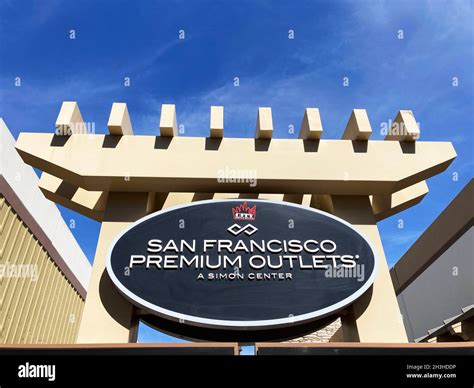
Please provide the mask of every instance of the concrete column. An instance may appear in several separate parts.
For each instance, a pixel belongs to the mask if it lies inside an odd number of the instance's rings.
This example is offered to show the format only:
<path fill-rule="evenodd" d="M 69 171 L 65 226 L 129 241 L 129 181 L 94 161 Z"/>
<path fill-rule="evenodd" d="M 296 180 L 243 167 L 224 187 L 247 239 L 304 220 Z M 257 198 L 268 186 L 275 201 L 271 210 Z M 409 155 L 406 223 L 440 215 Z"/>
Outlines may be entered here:
<path fill-rule="evenodd" d="M 105 267 L 105 261 L 108 248 L 117 234 L 131 223 L 147 214 L 148 198 L 148 193 L 110 193 L 107 204 L 102 224 L 92 270 L 92 274 L 86 299 L 77 341 L 79 343 L 122 343 L 135 342 L 138 328 L 138 321 L 133 306 L 120 295 L 108 276 Z"/>
<path fill-rule="evenodd" d="M 349 222 L 353 225 L 372 242 L 378 256 L 378 272 L 373 286 L 351 306 L 347 310 L 347 314 L 342 317 L 342 329 L 345 341 L 366 342 L 409 342 L 406 333 L 390 275 L 378 229 L 369 199 L 365 196 L 331 196 L 335 215 Z"/>

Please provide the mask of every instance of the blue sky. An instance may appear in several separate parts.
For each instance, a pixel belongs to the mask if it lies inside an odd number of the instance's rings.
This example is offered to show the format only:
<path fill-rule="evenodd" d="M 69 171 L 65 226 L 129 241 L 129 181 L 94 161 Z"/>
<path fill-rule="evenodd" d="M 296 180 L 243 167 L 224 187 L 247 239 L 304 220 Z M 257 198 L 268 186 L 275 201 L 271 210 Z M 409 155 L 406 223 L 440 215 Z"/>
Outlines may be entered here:
<path fill-rule="evenodd" d="M 420 205 L 379 223 L 388 262 L 392 266 L 473 176 L 473 80 L 474 56 L 472 1 L 223 1 L 186 2 L 182 1 L 39 1 L 3 0 L 0 5 L 0 114 L 16 138 L 21 131 L 52 132 L 62 100 L 77 100 L 85 121 L 95 122 L 97 132 L 104 133 L 112 101 L 127 102 L 136 134 L 157 134 L 161 103 L 176 103 L 179 123 L 183 125 L 186 136 L 205 136 L 208 132 L 210 105 L 225 105 L 226 137 L 253 137 L 257 107 L 272 106 L 276 138 L 296 137 L 305 107 L 320 107 L 325 138 L 340 138 L 353 108 L 367 108 L 374 133 L 372 139 L 381 139 L 380 125 L 394 118 L 399 109 L 411 109 L 421 126 L 421 141 L 452 141 L 459 156 L 446 172 L 428 181 L 430 192 Z M 100 225 L 61 207 L 65 221 L 76 220 L 76 227 L 72 231 L 92 262 Z M 143 342 L 169 340 L 165 336 L 142 327 L 139 338 Z M 297 129 L 294 135 L 287 131 L 291 124 Z M 343 85 L 344 76 L 349 78 L 349 87 Z M 130 86 L 124 86 L 125 76 L 130 78 Z M 14 85 L 16 77 L 21 78 L 21 86 Z M 185 39 L 179 39 L 179 30 L 184 31 Z M 289 30 L 294 30 L 294 39 L 289 39 Z M 404 221 L 403 229 L 398 228 L 400 218 Z M 234 85 L 235 77 L 239 77 L 239 86 Z M 76 39 L 70 39 L 72 29 Z"/>

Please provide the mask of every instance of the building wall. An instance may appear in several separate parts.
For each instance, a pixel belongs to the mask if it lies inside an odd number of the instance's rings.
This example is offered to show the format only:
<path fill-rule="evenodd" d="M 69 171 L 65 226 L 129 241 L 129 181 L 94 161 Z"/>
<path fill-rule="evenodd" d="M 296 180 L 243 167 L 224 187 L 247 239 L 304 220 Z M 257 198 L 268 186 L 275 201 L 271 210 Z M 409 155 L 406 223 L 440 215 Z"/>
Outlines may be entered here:
<path fill-rule="evenodd" d="M 4 122 L 0 117 L 0 192 L 6 197 L 17 213 L 22 215 L 23 220 L 35 234 L 37 238 L 41 241 L 55 261 L 84 297 L 88 287 L 91 271 L 91 266 L 69 228 L 64 221 L 56 205 L 45 198 L 38 186 L 38 177 L 33 169 L 22 161 L 15 148 L 15 140 Z"/>
<path fill-rule="evenodd" d="M 443 320 L 450 318 L 461 313 L 461 308 L 474 304 L 474 230 L 472 226 L 459 238 L 438 258 L 398 295 L 398 301 L 403 317 L 409 340 L 412 341 L 428 334 L 428 330 L 432 329 L 443 324 Z"/>
<path fill-rule="evenodd" d="M 301 337 L 299 337 L 285 342 L 292 343 L 318 343 L 339 342 L 343 342 L 342 327 L 341 319 L 337 318 L 334 322 L 331 323 L 319 330 Z"/>
<path fill-rule="evenodd" d="M 76 338 L 84 303 L 82 298 L 53 260 L 47 251 L 7 201 L 4 196 L 0 193 L 0 274 L 0 344 L 16 344 L 27 343 L 31 344 L 52 343 L 74 343 Z"/>
<path fill-rule="evenodd" d="M 38 177 L 33 169 L 22 161 L 15 149 L 15 140 L 2 119 L 0 117 L 0 344 L 8 344 L 75 343 L 90 277 L 91 266 L 62 217 L 56 205 L 45 198 L 38 186 Z"/>

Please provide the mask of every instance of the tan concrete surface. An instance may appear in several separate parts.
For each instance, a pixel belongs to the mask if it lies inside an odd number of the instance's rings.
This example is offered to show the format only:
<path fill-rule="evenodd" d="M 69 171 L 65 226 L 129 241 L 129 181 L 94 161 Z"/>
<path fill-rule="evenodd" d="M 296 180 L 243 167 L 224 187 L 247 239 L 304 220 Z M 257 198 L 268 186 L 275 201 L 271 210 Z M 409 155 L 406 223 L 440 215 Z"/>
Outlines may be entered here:
<path fill-rule="evenodd" d="M 177 124 L 176 109 L 175 105 L 171 104 L 162 104 L 162 107 L 160 119 L 160 135 L 164 137 L 170 137 L 177 136 L 178 132 L 177 131 Z"/>
<path fill-rule="evenodd" d="M 426 181 L 422 181 L 399 191 L 388 195 L 377 195 L 371 196 L 371 201 L 374 214 L 377 222 L 389 217 L 417 204 L 428 194 L 429 190 Z"/>
<path fill-rule="evenodd" d="M 111 135 L 132 135 L 134 134 L 128 110 L 126 103 L 113 103 L 110 114 L 107 126 Z"/>
<path fill-rule="evenodd" d="M 271 139 L 273 132 L 273 126 L 272 113 L 271 108 L 267 107 L 260 107 L 258 109 L 255 139 Z"/>
<path fill-rule="evenodd" d="M 163 104 L 160 120 L 160 136 L 120 136 L 133 133 L 126 105 L 114 104 L 109 119 L 109 131 L 114 136 L 90 135 L 55 136 L 51 134 L 21 133 L 16 144 L 17 150 L 25 162 L 44 171 L 40 186 L 48 198 L 102 222 L 90 287 L 79 332 L 79 343 L 122 343 L 134 341 L 138 320 L 133 306 L 120 296 L 105 272 L 105 256 L 110 243 L 123 228 L 150 212 L 177 205 L 210 198 L 254 198 L 280 200 L 318 208 L 335 214 L 353 224 L 374 244 L 378 257 L 379 270 L 374 285 L 346 311 L 342 318 L 342 332 L 346 341 L 379 342 L 407 342 L 406 335 L 388 269 L 376 222 L 418 203 L 428 191 L 425 180 L 445 170 L 456 156 L 452 143 L 443 142 L 415 142 L 420 134 L 412 111 L 400 111 L 393 124 L 402 124 L 406 133 L 387 136 L 387 141 L 370 141 L 371 127 L 365 110 L 357 109 L 353 111 L 341 140 L 319 140 L 323 131 L 318 108 L 306 108 L 300 131 L 300 139 L 272 139 L 273 127 L 271 108 L 258 108 L 255 139 L 232 139 L 223 137 L 223 107 L 211 107 L 210 122 L 210 138 L 178 137 L 175 105 Z M 239 170 L 257 170 L 258 185 L 252 188 L 248 183 L 221 182 L 217 179 L 221 166 Z M 71 128 L 82 119 L 77 103 L 63 103 L 57 125 Z"/>
<path fill-rule="evenodd" d="M 300 139 L 309 140 L 318 140 L 322 137 L 323 129 L 319 109 L 317 108 L 306 108 L 305 111 L 302 123 L 301 124 L 299 136 Z"/>
<path fill-rule="evenodd" d="M 371 241 L 378 256 L 378 271 L 373 286 L 349 308 L 347 315 L 342 317 L 344 340 L 349 341 L 372 342 L 408 342 L 396 296 L 393 287 L 387 263 L 375 218 L 372 213 L 372 208 L 368 197 L 357 197 L 333 196 L 334 214 L 349 222 Z"/>
<path fill-rule="evenodd" d="M 62 105 L 56 121 L 56 127 L 58 131 L 62 134 L 73 133 L 80 134 L 81 132 L 80 128 L 83 123 L 83 119 L 80 111 L 77 102 L 73 101 L 64 101 Z"/>
<path fill-rule="evenodd" d="M 167 138 L 151 136 L 125 136 L 112 148 L 103 148 L 108 137 L 101 135 L 73 135 L 66 140 L 64 146 L 52 146 L 53 134 L 21 133 L 16 144 L 17 151 L 26 163 L 90 191 L 232 192 L 303 193 L 346 195 L 361 195 L 390 194 L 422 181 L 445 170 L 456 156 L 453 146 L 447 142 L 415 142 L 407 149 L 397 141 L 367 141 L 367 151 L 355 152 L 353 142 L 346 140 L 320 140 L 317 149 L 310 149 L 303 139 L 277 139 L 267 140 L 223 138 L 217 150 L 208 150 L 206 138 L 181 137 Z M 246 183 L 218 181 L 219 171 L 224 165 L 234 169 L 251 170 L 257 169 L 258 187 L 251 187 Z M 83 156 L 87 154 L 87 164 Z"/>
<path fill-rule="evenodd" d="M 367 113 L 366 109 L 354 109 L 352 112 L 343 134 L 342 139 L 353 140 L 368 141 L 372 133 L 372 129 Z"/>
<path fill-rule="evenodd" d="M 77 342 L 82 343 L 120 343 L 135 342 L 134 331 L 137 324 L 134 314 L 134 307 L 121 296 L 106 273 L 105 264 L 107 251 L 111 243 L 118 233 L 130 224 L 145 215 L 148 201 L 148 195 L 144 193 L 110 193 L 107 206 L 102 224 L 95 256 L 90 284 L 85 304 Z"/>
<path fill-rule="evenodd" d="M 413 113 L 411 110 L 400 110 L 394 120 L 389 133 L 386 135 L 385 140 L 407 141 L 409 142 L 418 140 L 420 137 L 420 130 Z"/>
<path fill-rule="evenodd" d="M 77 212 L 97 221 L 102 221 L 107 199 L 108 193 L 100 191 L 88 191 L 73 185 L 54 176 L 43 172 L 38 185 L 45 197 L 50 200 L 61 205 Z"/>
<path fill-rule="evenodd" d="M 224 135 L 224 106 L 211 106 L 210 113 L 210 138 L 222 138 Z"/>

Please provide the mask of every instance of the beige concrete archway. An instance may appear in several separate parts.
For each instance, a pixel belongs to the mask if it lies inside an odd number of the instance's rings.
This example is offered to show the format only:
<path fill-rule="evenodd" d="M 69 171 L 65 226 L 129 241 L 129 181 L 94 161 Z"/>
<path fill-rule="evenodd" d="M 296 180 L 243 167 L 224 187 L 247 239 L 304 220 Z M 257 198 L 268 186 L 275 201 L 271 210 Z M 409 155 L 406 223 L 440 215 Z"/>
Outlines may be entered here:
<path fill-rule="evenodd" d="M 222 107 L 211 107 L 209 138 L 177 137 L 177 119 L 174 105 L 162 105 L 159 136 L 134 136 L 126 104 L 113 103 L 108 125 L 110 135 L 87 134 L 76 102 L 64 102 L 55 125 L 62 135 L 47 133 L 21 133 L 15 146 L 25 162 L 43 171 L 39 186 L 47 198 L 102 223 L 92 274 L 78 339 L 82 343 L 117 343 L 135 341 L 137 317 L 132 306 L 119 295 L 105 272 L 105 253 L 112 239 L 127 225 L 148 213 L 175 205 L 203 199 L 241 197 L 274 199 L 299 203 L 332 213 L 352 223 L 373 242 L 380 259 L 378 275 L 372 288 L 343 314 L 343 332 L 346 341 L 376 342 L 406 342 L 407 338 L 394 292 L 377 226 L 377 222 L 418 203 L 429 192 L 425 180 L 445 170 L 457 155 L 450 142 L 420 142 L 418 126 L 411 111 L 400 111 L 394 121 L 394 125 L 383 141 L 370 141 L 372 131 L 366 110 L 356 109 L 352 112 L 341 140 L 321 140 L 323 130 L 319 110 L 315 108 L 305 109 L 299 139 L 274 139 L 271 108 L 258 108 L 255 139 L 224 138 L 224 111 Z M 219 170 L 225 168 L 247 171 L 257 170 L 258 184 L 254 187 L 245 182 L 221 181 Z"/>

